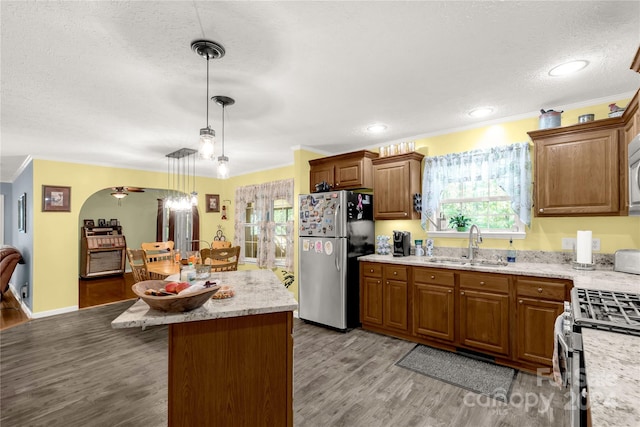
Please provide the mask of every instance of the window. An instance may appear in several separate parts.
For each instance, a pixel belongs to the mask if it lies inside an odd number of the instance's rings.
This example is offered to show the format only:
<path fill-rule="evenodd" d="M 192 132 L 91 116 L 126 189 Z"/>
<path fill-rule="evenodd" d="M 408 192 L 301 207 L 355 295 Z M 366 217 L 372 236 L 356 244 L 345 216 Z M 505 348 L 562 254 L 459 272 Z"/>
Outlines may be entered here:
<path fill-rule="evenodd" d="M 274 228 L 273 237 L 273 242 L 275 246 L 275 261 L 277 265 L 284 266 L 287 255 L 287 223 L 293 220 L 293 207 L 286 200 L 278 199 L 271 204 L 270 210 L 266 213 L 268 218 L 273 218 L 273 224 Z M 251 202 L 247 204 L 245 212 L 244 237 L 245 260 L 251 262 L 256 262 L 258 257 L 259 243 L 259 221 L 255 207 L 255 203 Z"/>
<path fill-rule="evenodd" d="M 260 268 L 273 268 L 277 266 L 283 267 L 287 270 L 293 270 L 293 179 L 289 179 L 236 188 L 236 197 L 235 234 L 238 245 L 242 248 L 239 260 L 240 264 L 246 261 L 255 262 Z"/>
<path fill-rule="evenodd" d="M 422 212 L 422 226 L 426 229 L 428 220 L 432 225 L 431 230 L 436 222 L 433 218 L 444 216 L 448 218 L 459 213 L 471 218 L 483 231 L 507 232 L 524 231 L 524 225 L 530 225 L 531 219 L 532 196 L 531 181 L 532 177 L 530 156 L 528 142 L 426 158 L 423 177 Z M 441 229 L 445 230 L 448 224 L 444 222 Z"/>
<path fill-rule="evenodd" d="M 256 212 L 254 208 L 255 203 L 251 202 L 247 204 L 245 217 L 244 230 L 244 250 L 245 260 L 252 262 L 256 262 L 257 257 L 258 241 L 259 231 L 258 224 L 258 220 L 256 217 Z"/>
<path fill-rule="evenodd" d="M 273 206 L 273 218 L 275 225 L 275 254 L 276 262 L 283 265 L 287 254 L 287 224 L 293 221 L 293 207 L 285 200 L 279 199 L 274 201 Z"/>
<path fill-rule="evenodd" d="M 484 231 L 502 231 L 523 230 L 522 223 L 510 206 L 510 198 L 506 193 L 497 183 L 495 179 L 489 179 L 484 181 L 453 183 L 447 185 L 443 191 L 437 215 L 443 214 L 445 218 L 449 218 L 461 212 L 470 219 Z"/>

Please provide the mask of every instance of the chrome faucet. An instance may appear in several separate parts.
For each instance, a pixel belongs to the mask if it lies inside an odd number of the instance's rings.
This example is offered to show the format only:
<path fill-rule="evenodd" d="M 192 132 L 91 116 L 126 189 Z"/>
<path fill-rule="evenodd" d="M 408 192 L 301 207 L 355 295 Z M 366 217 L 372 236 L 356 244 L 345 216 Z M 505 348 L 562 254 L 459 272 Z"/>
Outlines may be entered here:
<path fill-rule="evenodd" d="M 474 250 L 479 248 L 478 244 L 482 243 L 482 236 L 480 230 L 476 224 L 473 224 L 470 228 L 469 235 L 468 258 L 469 262 L 473 262 L 475 256 L 475 252 Z M 476 231 L 476 237 L 474 241 L 473 236 L 474 228 Z"/>

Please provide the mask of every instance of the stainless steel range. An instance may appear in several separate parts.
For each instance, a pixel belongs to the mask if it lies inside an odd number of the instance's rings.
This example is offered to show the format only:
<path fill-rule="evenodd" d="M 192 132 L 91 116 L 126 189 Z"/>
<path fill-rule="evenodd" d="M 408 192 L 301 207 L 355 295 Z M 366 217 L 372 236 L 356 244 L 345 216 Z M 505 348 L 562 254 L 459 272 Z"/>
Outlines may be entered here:
<path fill-rule="evenodd" d="M 640 294 L 633 293 L 573 288 L 571 294 L 574 323 L 579 326 L 601 329 L 622 333 L 640 336 Z"/>
<path fill-rule="evenodd" d="M 636 293 L 573 288 L 571 292 L 571 303 L 565 301 L 565 311 L 556 321 L 557 368 L 560 372 L 563 384 L 569 388 L 571 410 L 570 423 L 571 427 L 582 427 L 587 425 L 587 406 L 588 384 L 583 353 L 582 338 L 582 328 L 594 328 L 617 333 L 640 336 L 640 294 Z"/>

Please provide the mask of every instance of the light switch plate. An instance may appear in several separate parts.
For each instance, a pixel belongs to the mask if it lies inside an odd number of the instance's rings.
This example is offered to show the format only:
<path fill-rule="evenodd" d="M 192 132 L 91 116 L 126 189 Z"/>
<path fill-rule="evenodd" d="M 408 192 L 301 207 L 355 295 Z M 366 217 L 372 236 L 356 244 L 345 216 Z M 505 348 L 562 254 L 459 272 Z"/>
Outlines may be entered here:
<path fill-rule="evenodd" d="M 592 250 L 595 251 L 600 251 L 600 239 L 598 238 L 592 238 Z"/>
<path fill-rule="evenodd" d="M 565 250 L 574 250 L 576 245 L 576 238 L 562 238 L 562 249 Z"/>

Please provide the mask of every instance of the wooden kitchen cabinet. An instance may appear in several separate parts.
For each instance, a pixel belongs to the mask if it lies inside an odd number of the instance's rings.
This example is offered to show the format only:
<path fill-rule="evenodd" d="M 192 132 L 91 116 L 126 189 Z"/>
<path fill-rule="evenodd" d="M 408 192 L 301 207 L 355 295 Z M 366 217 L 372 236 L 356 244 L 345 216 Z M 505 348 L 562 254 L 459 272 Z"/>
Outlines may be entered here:
<path fill-rule="evenodd" d="M 322 158 L 309 161 L 310 167 L 310 190 L 315 191 L 315 185 L 324 181 L 328 183 L 332 189 L 337 190 L 368 188 L 373 188 L 373 176 L 372 159 L 378 158 L 378 154 L 370 151 L 364 150 L 360 151 Z"/>
<path fill-rule="evenodd" d="M 383 294 L 384 298 L 383 309 L 383 323 L 384 327 L 404 331 L 408 331 L 408 285 L 407 280 L 409 267 L 394 265 L 385 265 L 383 268 Z"/>
<path fill-rule="evenodd" d="M 484 352 L 509 356 L 509 290 L 510 276 L 479 273 L 466 273 L 460 273 L 459 327 L 460 343 L 464 346 Z"/>
<path fill-rule="evenodd" d="M 537 217 L 557 216 L 625 215 L 627 210 L 625 202 L 626 179 L 624 155 L 626 151 L 619 136 L 622 129 L 622 118 L 611 118 L 571 126 L 528 132 L 535 146 L 535 195 L 534 212 Z"/>
<path fill-rule="evenodd" d="M 360 267 L 361 269 L 361 296 L 360 319 L 361 323 L 382 326 L 383 322 L 383 295 L 382 272 L 382 265 L 378 263 L 366 263 L 362 262 Z"/>
<path fill-rule="evenodd" d="M 363 325 L 367 325 L 393 332 L 407 332 L 409 323 L 408 305 L 409 301 L 408 292 L 408 276 L 409 266 L 373 263 L 361 263 L 361 314 L 360 318 Z"/>
<path fill-rule="evenodd" d="M 571 282 L 567 281 L 547 279 L 532 277 L 516 277 L 516 323 L 517 327 L 515 353 L 514 359 L 521 362 L 533 364 L 537 367 L 544 366 L 551 367 L 554 341 L 554 327 L 556 318 L 563 312 L 565 300 L 570 301 Z"/>
<path fill-rule="evenodd" d="M 455 341 L 455 277 L 454 272 L 429 268 L 413 267 L 414 285 L 413 289 L 414 295 L 413 301 L 414 311 L 413 319 L 414 325 L 413 329 L 414 335 L 434 338 L 451 343 Z"/>
<path fill-rule="evenodd" d="M 424 156 L 416 151 L 407 154 L 378 158 L 372 161 L 373 165 L 374 211 L 375 220 L 396 219 L 420 219 L 420 214 L 413 209 L 413 194 L 421 194 L 421 174 L 422 168 L 421 163 Z"/>

